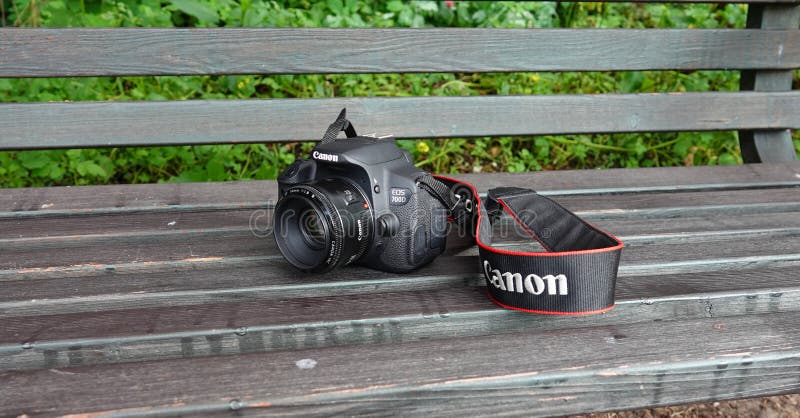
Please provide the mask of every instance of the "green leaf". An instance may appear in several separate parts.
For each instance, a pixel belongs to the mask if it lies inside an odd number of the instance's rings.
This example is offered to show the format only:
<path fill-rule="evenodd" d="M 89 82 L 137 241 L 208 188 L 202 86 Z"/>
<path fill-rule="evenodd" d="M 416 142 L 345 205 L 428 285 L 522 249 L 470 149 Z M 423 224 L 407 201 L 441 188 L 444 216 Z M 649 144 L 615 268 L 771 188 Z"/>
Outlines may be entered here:
<path fill-rule="evenodd" d="M 81 176 L 93 176 L 106 178 L 108 176 L 106 171 L 99 165 L 92 161 L 81 161 L 76 167 L 76 169 Z"/>
<path fill-rule="evenodd" d="M 205 4 L 195 0 L 170 0 L 171 4 L 181 11 L 189 15 L 196 17 L 198 20 L 215 24 L 219 23 L 219 18 L 217 11 Z"/>
<path fill-rule="evenodd" d="M 209 180 L 216 181 L 221 181 L 226 179 L 226 174 L 223 162 L 218 159 L 211 159 L 206 165 L 207 174 Z"/>
<path fill-rule="evenodd" d="M 278 174 L 278 170 L 274 167 L 266 164 L 260 166 L 256 172 L 254 176 L 257 179 L 263 180 L 264 179 L 275 179 Z"/>
<path fill-rule="evenodd" d="M 418 9 L 423 11 L 430 12 L 435 12 L 439 10 L 439 7 L 436 1 L 418 1 L 413 3 Z"/>
<path fill-rule="evenodd" d="M 634 150 L 636 154 L 639 158 L 643 158 L 641 157 L 650 149 L 642 142 L 641 138 L 636 141 L 636 142 L 634 146 Z"/>
<path fill-rule="evenodd" d="M 202 169 L 196 168 L 192 168 L 194 169 L 187 170 L 180 173 L 180 175 L 171 177 L 168 181 L 171 182 L 200 182 L 208 180 L 207 174 Z"/>
<path fill-rule="evenodd" d="M 513 173 L 520 172 L 524 172 L 526 167 L 525 168 L 525 164 L 519 161 L 515 162 L 513 162 L 509 164 L 508 169 L 509 172 Z"/>
<path fill-rule="evenodd" d="M 49 175 L 50 179 L 54 180 L 58 180 L 62 179 L 65 173 L 65 169 L 63 167 L 56 165 L 52 165 L 50 168 Z"/>
<path fill-rule="evenodd" d="M 344 6 L 342 0 L 328 0 L 327 2 L 329 9 L 337 14 L 341 14 L 344 10 Z"/>
<path fill-rule="evenodd" d="M 30 170 L 41 168 L 52 162 L 49 157 L 45 152 L 39 151 L 28 151 L 26 152 L 21 152 L 18 154 L 18 158 L 22 166 Z"/>
<path fill-rule="evenodd" d="M 718 161 L 718 165 L 734 165 L 738 164 L 736 157 L 731 154 L 727 152 L 720 154 Z"/>
<path fill-rule="evenodd" d="M 550 152 L 550 143 L 546 138 L 536 137 L 534 141 L 536 152 L 537 157 L 541 159 L 549 158 Z"/>
<path fill-rule="evenodd" d="M 397 0 L 393 0 L 388 2 L 387 6 L 387 10 L 391 12 L 396 12 L 394 13 L 401 11 L 404 7 L 404 5 L 402 1 Z"/>
<path fill-rule="evenodd" d="M 584 144 L 576 144 L 573 149 L 573 151 L 575 155 L 579 160 L 583 160 L 586 158 L 587 148 Z"/>
<path fill-rule="evenodd" d="M 7 79 L 0 79 L 0 91 L 10 92 L 13 88 L 14 84 L 11 80 Z"/>
<path fill-rule="evenodd" d="M 673 153 L 680 158 L 684 157 L 688 154 L 690 149 L 692 145 L 692 140 L 688 137 L 682 137 L 673 147 Z"/>

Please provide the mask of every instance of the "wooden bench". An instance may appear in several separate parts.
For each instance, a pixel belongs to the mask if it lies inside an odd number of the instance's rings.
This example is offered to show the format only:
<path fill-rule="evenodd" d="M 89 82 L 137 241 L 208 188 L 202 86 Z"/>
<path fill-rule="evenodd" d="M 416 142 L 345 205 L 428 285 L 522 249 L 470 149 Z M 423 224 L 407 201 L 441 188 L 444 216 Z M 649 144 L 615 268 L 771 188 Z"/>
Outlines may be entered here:
<path fill-rule="evenodd" d="M 271 237 L 258 237 L 251 228 L 265 226 L 277 195 L 275 181 L 7 189 L 0 196 L 0 415 L 107 414 L 111 415 L 412 414 L 494 414 L 553 415 L 777 394 L 800 391 L 800 169 L 788 130 L 800 127 L 800 91 L 791 91 L 792 71 L 800 67 L 800 5 L 753 1 L 746 30 L 256 29 L 0 29 L 0 77 L 293 73 L 687 70 L 724 69 L 743 72 L 741 92 L 524 96 L 295 99 L 89 103 L 0 104 L 0 149 L 24 149 L 317 140 L 342 106 L 357 126 L 406 138 L 430 138 L 581 133 L 739 130 L 745 160 L 755 165 L 460 175 L 483 191 L 498 185 L 532 186 L 625 241 L 614 309 L 606 314 L 582 317 L 550 317 L 503 310 L 487 300 L 474 249 L 446 254 L 417 272 L 400 276 L 351 266 L 320 276 L 299 274 L 280 256 Z"/>

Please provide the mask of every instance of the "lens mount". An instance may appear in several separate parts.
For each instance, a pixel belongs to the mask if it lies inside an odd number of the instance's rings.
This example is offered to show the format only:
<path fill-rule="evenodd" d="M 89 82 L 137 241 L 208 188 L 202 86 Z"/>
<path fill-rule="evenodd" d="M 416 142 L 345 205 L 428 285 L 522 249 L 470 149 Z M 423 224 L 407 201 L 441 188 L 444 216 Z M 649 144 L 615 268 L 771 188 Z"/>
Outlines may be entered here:
<path fill-rule="evenodd" d="M 354 184 L 344 179 L 326 179 L 316 183 L 296 185 L 288 189 L 285 194 L 278 202 L 275 209 L 274 226 L 276 243 L 286 260 L 303 271 L 321 272 L 328 271 L 338 266 L 351 263 L 364 255 L 371 241 L 372 231 L 372 216 L 369 204 L 363 192 Z"/>

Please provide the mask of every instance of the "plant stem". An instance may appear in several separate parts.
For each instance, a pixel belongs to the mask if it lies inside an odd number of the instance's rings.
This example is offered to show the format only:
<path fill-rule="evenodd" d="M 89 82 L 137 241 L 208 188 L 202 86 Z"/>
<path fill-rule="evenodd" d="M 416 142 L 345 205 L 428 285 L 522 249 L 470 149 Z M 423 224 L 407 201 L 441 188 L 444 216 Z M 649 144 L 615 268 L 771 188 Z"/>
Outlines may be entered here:
<path fill-rule="evenodd" d="M 667 147 L 676 143 L 679 141 L 679 138 L 675 138 L 675 139 L 665 142 L 655 145 L 649 148 L 649 150 L 654 150 L 662 148 Z"/>
<path fill-rule="evenodd" d="M 583 142 L 556 137 L 552 137 L 548 139 L 553 142 L 569 145 L 577 145 L 581 144 L 591 148 L 613 151 L 629 153 L 635 152 L 634 150 L 627 148 L 613 146 L 593 143 L 594 142 Z"/>

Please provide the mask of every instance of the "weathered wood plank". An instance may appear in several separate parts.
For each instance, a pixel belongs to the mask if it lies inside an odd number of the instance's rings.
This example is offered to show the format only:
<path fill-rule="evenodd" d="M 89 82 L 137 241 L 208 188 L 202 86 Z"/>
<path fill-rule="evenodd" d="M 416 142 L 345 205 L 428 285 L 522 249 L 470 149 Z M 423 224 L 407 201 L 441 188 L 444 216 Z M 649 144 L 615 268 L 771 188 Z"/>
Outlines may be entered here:
<path fill-rule="evenodd" d="M 58 261 L 68 256 L 70 252 L 105 247 L 107 252 L 119 251 L 124 257 L 130 254 L 122 248 L 168 247 L 183 242 L 217 241 L 231 244 L 231 248 L 216 255 L 213 260 L 230 260 L 239 259 L 247 263 L 258 255 L 240 255 L 239 251 L 247 247 L 246 242 L 266 250 L 265 261 L 278 250 L 272 244 L 270 235 L 256 235 L 249 227 L 201 230 L 166 231 L 135 233 L 8 239 L 0 239 L 0 246 L 15 249 L 1 262 L 0 281 L 19 275 L 29 277 L 38 276 L 43 272 L 48 277 L 54 277 L 50 273 L 67 272 L 72 267 L 81 265 L 116 270 L 115 266 L 146 261 L 152 262 L 170 260 L 186 263 L 210 260 L 197 253 L 184 258 L 180 257 L 181 248 L 176 252 L 168 251 L 164 256 L 165 260 L 155 259 L 147 260 L 146 253 L 137 250 L 136 258 L 128 262 L 103 264 L 89 262 L 81 264 L 79 258 L 68 258 L 60 264 L 56 260 L 52 266 L 26 266 L 25 259 L 13 261 L 14 253 L 31 252 L 29 259 L 36 259 L 35 255 L 53 253 Z M 698 243 L 734 240 L 765 239 L 798 236 L 799 227 L 796 212 L 767 215 L 759 214 L 740 221 L 721 223 L 726 214 L 700 220 L 690 217 L 679 218 L 681 226 L 669 228 L 677 218 L 647 219 L 656 228 L 642 228 L 641 224 L 627 225 L 626 221 L 609 222 L 604 220 L 595 223 L 604 230 L 611 230 L 609 226 L 615 226 L 616 235 L 625 241 L 628 247 L 636 247 L 644 245 L 673 243 L 686 245 Z M 511 218 L 501 220 L 502 224 L 494 228 L 495 245 L 523 248 L 531 244 L 536 252 L 541 250 L 521 228 L 515 226 Z M 449 251 L 464 256 L 463 248 L 471 238 L 467 233 L 454 228 L 450 230 Z M 758 218 L 766 216 L 770 219 L 764 222 Z M 267 240 L 263 246 L 255 241 Z M 200 249 L 205 248 L 201 243 Z"/>
<path fill-rule="evenodd" d="M 50 267 L 58 268 L 76 265 L 100 265 L 110 269 L 117 264 L 164 261 L 179 261 L 190 262 L 208 259 L 216 260 L 279 255 L 273 236 L 258 237 L 248 232 L 243 233 L 223 232 L 213 237 L 200 235 L 199 239 L 189 240 L 185 234 L 163 234 L 152 236 L 153 240 L 130 238 L 123 235 L 106 239 L 83 239 L 71 236 L 66 242 L 56 239 L 35 242 L 27 245 L 23 242 L 18 245 L 7 245 L 0 259 L 0 269 L 46 269 Z M 601 211 L 594 216 L 589 213 L 577 212 L 586 219 L 671 219 L 678 221 L 681 217 L 696 214 L 716 214 L 720 218 L 741 213 L 757 214 L 781 212 L 767 210 L 777 204 L 759 204 L 748 210 L 748 205 L 716 206 L 707 207 L 697 206 L 670 210 L 674 208 L 657 208 L 651 211 L 645 209 Z M 642 252 L 641 257 L 655 257 L 670 261 L 684 257 L 691 259 L 702 257 L 721 257 L 727 254 L 747 253 L 750 244 L 736 240 L 724 248 L 712 243 L 693 242 L 692 249 L 681 245 L 666 254 Z M 749 252 L 754 255 L 777 254 L 792 249 L 792 243 L 800 244 L 800 240 L 790 237 L 786 243 L 774 235 L 769 241 Z M 512 224 L 503 231 L 505 236 L 514 237 L 518 235 Z M 638 248 L 632 247 L 625 252 L 635 261 Z M 800 202 L 794 202 L 795 213 L 800 213 Z M 639 234 L 650 233 L 647 229 Z"/>
<path fill-rule="evenodd" d="M 249 225 L 251 212 L 247 211 L 234 212 L 223 211 L 219 212 L 182 213 L 180 222 L 173 221 L 173 216 L 166 217 L 162 214 L 142 215 L 101 216 L 78 218 L 65 222 L 58 218 L 41 218 L 34 221 L 42 225 L 33 231 L 29 220 L 22 222 L 0 222 L 0 227 L 10 231 L 0 241 L 0 245 L 33 248 L 76 248 L 86 244 L 109 243 L 120 239 L 130 243 L 154 242 L 162 237 L 173 235 L 182 236 L 187 240 L 256 236 Z M 796 212 L 740 214 L 734 219 L 707 214 L 682 216 L 679 225 L 673 218 L 653 219 L 598 219 L 594 223 L 603 229 L 613 231 L 629 240 L 653 234 L 670 234 L 687 241 L 709 239 L 711 234 L 737 234 L 749 231 L 785 231 L 800 227 L 800 217 L 793 216 Z M 510 240 L 514 238 L 510 219 L 500 218 L 501 226 Z M 265 219 L 264 225 L 259 225 L 257 232 L 268 232 L 263 227 L 269 224 Z M 497 236 L 504 234 L 500 229 Z"/>
<path fill-rule="evenodd" d="M 236 277 L 236 284 L 243 287 L 263 286 L 265 275 L 276 269 L 275 265 L 287 267 L 277 254 L 248 257 L 208 258 L 192 258 L 188 260 L 120 263 L 111 265 L 93 264 L 74 264 L 66 266 L 43 268 L 0 270 L 0 281 L 12 301 L 15 295 L 25 295 L 21 298 L 37 299 L 122 292 L 140 291 L 151 287 L 168 291 L 175 290 L 229 288 L 231 277 Z M 794 213 L 778 213 L 779 214 L 737 216 L 736 220 L 714 217 L 681 218 L 679 223 L 674 219 L 652 220 L 617 220 L 597 222 L 598 227 L 615 232 L 630 246 L 656 241 L 666 243 L 719 242 L 732 239 L 767 239 L 771 236 L 790 236 L 800 227 L 800 218 Z M 755 261 L 748 257 L 709 260 L 704 264 L 660 264 L 658 269 L 684 273 L 705 272 L 716 269 L 729 269 L 761 263 L 765 265 L 777 262 L 774 257 L 767 256 Z M 291 275 L 281 271 L 270 279 L 270 284 L 283 284 L 295 282 Z M 473 249 L 454 251 L 452 255 L 476 255 Z M 191 274 L 192 280 L 182 280 L 182 274 Z M 432 267 L 447 265 L 444 261 L 437 261 Z M 645 271 L 647 266 L 638 266 L 635 271 Z M 447 241 L 458 246 L 458 240 L 454 238 Z M 447 270 L 439 273 L 423 270 L 431 274 L 448 274 Z M 373 277 L 380 278 L 383 274 L 372 272 Z M 623 265 L 622 274 L 632 267 Z M 328 278 L 333 280 L 339 276 L 337 272 Z M 352 274 L 351 270 L 342 270 L 347 274 Z"/>
<path fill-rule="evenodd" d="M 99 209 L 65 217 L 56 216 L 51 211 L 49 216 L 0 216 L 0 245 L 32 248 L 48 246 L 53 247 L 63 246 L 76 247 L 91 242 L 122 240 L 127 242 L 156 240 L 171 233 L 180 234 L 192 240 L 204 237 L 246 236 L 251 232 L 266 232 L 273 219 L 272 208 L 262 209 L 258 202 L 249 202 L 249 208 L 216 210 L 197 210 L 198 205 L 180 205 L 186 210 L 165 212 L 145 210 L 105 213 Z M 722 205 L 731 206 L 727 211 L 736 210 L 735 205 L 795 203 L 800 202 L 800 181 L 796 187 L 734 190 L 727 189 L 703 192 L 681 192 L 599 195 L 590 194 L 562 195 L 552 197 L 566 207 L 594 219 L 607 218 L 610 213 L 623 217 L 627 211 L 637 210 L 681 207 L 685 208 L 698 207 L 698 214 L 684 213 L 683 218 L 700 216 L 710 206 L 718 207 Z M 274 187 L 260 196 L 266 202 L 274 202 L 278 186 Z M 9 214 L 42 214 L 48 211 L 35 211 Z M 72 209 L 61 209 L 63 214 L 72 213 Z M 628 220 L 634 220 L 639 216 L 633 215 Z M 725 227 L 734 227 L 729 222 Z M 784 222 L 780 226 L 789 226 Z"/>
<path fill-rule="evenodd" d="M 188 101 L 37 103 L 0 105 L 0 149 L 18 149 L 261 142 L 295 140 L 318 140 L 334 116 L 345 106 L 348 110 L 348 116 L 363 130 L 395 135 L 399 138 L 425 138 L 585 133 L 733 130 L 742 129 L 784 129 L 800 127 L 800 92 L 757 92 L 642 94 L 372 98 L 236 100 L 192 100 Z"/>
<path fill-rule="evenodd" d="M 3 28 L 0 32 L 3 53 L 0 57 L 0 77 L 37 77 L 135 75 L 355 73 L 550 71 L 585 71 L 671 69 L 687 70 L 708 69 L 787 69 L 800 67 L 800 34 L 796 31 L 747 31 L 723 29 L 694 30 L 632 29 L 504 29 L 466 28 L 386 29 L 275 28 L 223 28 L 187 29 L 127 28 L 123 29 L 83 28 L 55 29 Z"/>
<path fill-rule="evenodd" d="M 82 264 L 39 268 L 0 270 L 0 280 L 3 290 L 0 301 L 36 300 L 91 296 L 116 293 L 121 294 L 136 292 L 142 293 L 242 288 L 251 288 L 243 293 L 257 293 L 262 286 L 295 285 L 299 282 L 279 255 L 273 255 L 247 257 L 193 258 L 188 260 L 136 262 L 109 264 Z M 691 245 L 695 243 L 716 242 L 723 246 L 729 240 L 746 240 L 753 243 L 771 238 L 797 236 L 800 225 L 796 225 L 799 217 L 780 214 L 763 222 L 769 226 L 793 223 L 797 226 L 768 229 L 733 229 L 721 232 L 666 232 L 643 235 L 625 235 L 653 231 L 638 225 L 614 225 L 620 229 L 612 229 L 605 224 L 599 224 L 601 228 L 620 232 L 619 236 L 631 247 L 647 245 L 651 248 L 658 244 L 676 244 Z M 792 259 L 789 254 L 785 259 L 775 256 L 754 257 L 747 254 L 702 262 L 680 262 L 645 264 L 623 263 L 620 275 L 645 274 L 647 270 L 681 273 L 698 273 L 716 270 L 731 270 L 744 266 L 780 264 Z M 454 269 L 453 263 L 464 263 L 467 259 L 444 256 L 409 277 L 442 276 L 475 272 L 473 261 Z M 391 274 L 359 269 L 344 269 L 328 273 L 321 282 L 328 286 L 345 279 L 393 279 Z M 720 224 L 718 219 L 692 223 L 682 218 L 680 224 L 710 229 L 709 225 Z M 664 230 L 682 231 L 674 219 L 659 222 Z M 475 248 L 467 248 L 447 255 L 476 256 Z M 518 248 L 519 243 L 508 243 L 507 248 Z M 793 218 L 796 222 L 781 222 L 781 218 Z M 756 221 L 760 218 L 754 215 L 750 221 Z M 320 282 L 312 279 L 311 284 Z"/>
<path fill-rule="evenodd" d="M 467 279 L 474 280 L 479 276 L 477 257 L 461 257 L 464 273 L 450 273 L 434 276 L 421 276 L 417 274 L 405 277 L 389 277 L 369 271 L 353 273 L 355 267 L 347 272 L 360 277 L 369 276 L 360 280 L 308 279 L 298 283 L 295 272 L 281 259 L 267 264 L 267 271 L 261 271 L 262 275 L 283 273 L 283 280 L 273 280 L 288 282 L 288 277 L 295 277 L 293 283 L 272 285 L 272 280 L 265 280 L 261 285 L 250 287 L 241 287 L 234 281 L 225 282 L 226 287 L 206 290 L 199 289 L 153 292 L 148 281 L 139 289 L 125 293 L 80 296 L 47 300 L 35 299 L 0 303 L 0 314 L 3 318 L 66 314 L 142 308 L 163 308 L 173 306 L 193 306 L 199 304 L 228 303 L 238 301 L 260 302 L 275 301 L 303 295 L 338 298 L 345 295 L 362 294 L 376 294 L 412 288 L 433 289 L 451 287 Z M 622 264 L 621 275 L 629 270 L 637 274 L 654 275 L 671 273 L 693 275 L 716 271 L 728 271 L 730 276 L 735 276 L 737 270 L 752 266 L 768 268 L 772 265 L 792 265 L 796 267 L 800 258 L 800 252 L 795 248 L 777 254 L 774 247 L 771 255 L 768 250 L 747 256 L 738 256 L 734 254 L 713 254 L 706 258 L 697 257 L 693 259 L 673 258 L 670 262 L 659 260 L 643 260 L 636 264 Z M 231 269 L 214 271 L 219 274 L 233 271 L 237 274 L 251 273 L 255 270 L 251 268 L 242 272 Z M 71 281 L 62 284 L 75 286 L 81 282 Z M 108 275 L 107 279 L 119 279 L 124 277 Z M 184 270 L 185 277 L 191 277 L 191 271 Z M 707 250 L 707 246 L 703 246 L 696 251 Z"/>
<path fill-rule="evenodd" d="M 7 319 L 9 330 L 0 334 L 0 370 L 21 370 L 239 354 L 302 349 L 405 342 L 506 334 L 523 330 L 573 329 L 589 326 L 599 327 L 644 322 L 712 318 L 724 321 L 725 317 L 797 311 L 800 292 L 797 288 L 747 288 L 737 292 L 738 281 L 733 289 L 703 283 L 695 286 L 699 294 L 662 296 L 650 288 L 640 297 L 619 296 L 615 309 L 608 314 L 596 317 L 568 318 L 550 317 L 539 320 L 528 315 L 516 315 L 497 308 L 485 298 L 485 287 L 475 287 L 470 289 L 390 292 L 379 295 L 356 295 L 333 298 L 298 298 L 277 303 L 266 301 L 220 305 L 209 305 L 152 310 L 142 309 L 92 314 Z M 788 281 L 791 274 L 786 268 L 762 270 Z M 680 280 L 668 290 L 673 292 L 686 281 Z M 674 280 L 676 276 L 664 275 L 659 280 Z M 649 284 L 655 283 L 652 277 L 640 278 Z M 706 279 L 724 278 L 717 273 Z M 723 291 L 700 294 L 716 288 Z M 627 278 L 626 286 L 637 278 Z M 31 329 L 40 329 L 32 335 Z"/>
<path fill-rule="evenodd" d="M 800 184 L 800 163 L 783 164 L 756 164 L 746 165 L 587 170 L 566 170 L 518 173 L 454 174 L 450 176 L 472 183 L 482 192 L 494 187 L 507 186 L 531 187 L 552 197 L 578 193 L 583 195 L 649 192 L 679 192 L 685 189 L 703 191 L 783 187 Z M 9 213 L 43 212 L 56 216 L 63 216 L 72 211 L 87 213 L 89 209 L 98 210 L 108 208 L 144 210 L 167 206 L 186 206 L 231 204 L 225 210 L 235 210 L 240 206 L 248 207 L 262 204 L 266 200 L 273 200 L 277 189 L 276 181 L 247 181 L 243 182 L 177 183 L 134 185 L 117 185 L 0 189 L 0 217 L 9 217 Z"/>
<path fill-rule="evenodd" d="M 331 273 L 329 278 L 311 278 L 301 281 L 278 275 L 274 280 L 258 282 L 256 269 L 195 270 L 190 272 L 153 274 L 132 278 L 147 281 L 137 289 L 119 289 L 115 292 L 77 297 L 67 293 L 56 295 L 36 291 L 14 292 L 18 299 L 0 303 L 4 326 L 0 333 L 0 342 L 16 350 L 24 342 L 106 338 L 150 340 L 173 337 L 153 334 L 173 334 L 188 331 L 214 334 L 217 329 L 236 329 L 240 327 L 293 326 L 306 323 L 381 318 L 402 320 L 405 316 L 441 317 L 444 325 L 458 325 L 458 320 L 448 316 L 454 313 L 498 310 L 486 299 L 484 283 L 478 272 L 476 257 L 461 257 L 442 260 L 414 275 L 402 276 L 378 273 L 373 277 L 364 269 L 350 269 Z M 717 269 L 689 274 L 668 271 L 660 274 L 629 274 L 626 268 L 621 269 L 616 295 L 618 303 L 657 300 L 669 301 L 678 298 L 700 302 L 717 294 L 734 293 L 736 298 L 761 292 L 787 292 L 796 286 L 796 270 L 800 262 L 800 253 L 790 262 Z M 192 291 L 172 291 L 187 284 L 176 280 L 181 276 L 199 282 Z M 789 309 L 798 305 L 792 299 L 768 299 Z M 230 275 L 227 283 L 215 283 L 212 274 Z M 74 281 L 50 282 L 64 288 L 76 285 Z M 122 282 L 128 277 L 110 276 L 104 280 Z M 255 280 L 259 287 L 246 287 Z M 227 288 L 203 289 L 208 285 Z"/>
<path fill-rule="evenodd" d="M 797 390 L 800 355 L 797 327 L 800 316 L 797 312 L 640 323 L 553 330 L 522 330 L 504 335 L 501 351 L 496 336 L 472 337 L 393 344 L 282 351 L 259 354 L 145 362 L 129 367 L 117 365 L 0 373 L 6 385 L 2 395 L 10 415 L 105 411 L 125 412 L 124 408 L 149 407 L 142 410 L 126 412 L 173 414 L 207 411 L 227 412 L 250 408 L 304 415 L 311 411 L 352 414 L 367 413 L 375 408 L 428 415 L 446 406 L 449 412 L 489 413 L 497 408 L 515 408 L 531 413 L 567 413 L 659 404 L 740 397 Z M 297 367 L 301 358 L 314 360 L 314 369 Z M 492 397 L 491 406 L 487 406 L 486 397 Z"/>
<path fill-rule="evenodd" d="M 356 268 L 338 270 L 324 277 L 311 277 L 302 281 L 297 280 L 296 273 L 283 261 L 258 259 L 249 262 L 205 265 L 169 264 L 164 268 L 158 268 L 158 262 L 144 267 L 136 264 L 116 266 L 114 270 L 106 270 L 99 274 L 78 271 L 74 276 L 63 275 L 52 277 L 22 277 L 26 282 L 18 280 L 4 280 L 3 287 L 9 288 L 9 296 L 2 303 L 2 317 L 99 312 L 106 309 L 116 310 L 251 301 L 272 301 L 296 297 L 333 297 L 358 294 L 374 294 L 414 289 L 441 289 L 474 282 L 479 277 L 476 254 L 454 258 L 443 257 L 413 275 L 399 276 Z M 741 269 L 771 269 L 800 264 L 800 252 L 775 255 L 730 256 L 714 259 L 645 262 L 638 264 L 623 263 L 620 269 L 620 277 L 649 276 L 676 274 L 701 277 L 718 272 L 735 277 L 719 283 L 749 283 L 746 278 L 739 278 L 734 274 Z M 768 282 L 749 285 L 760 287 Z M 60 294 L 52 288 L 64 289 Z M 269 281 L 263 278 L 271 274 Z"/>

